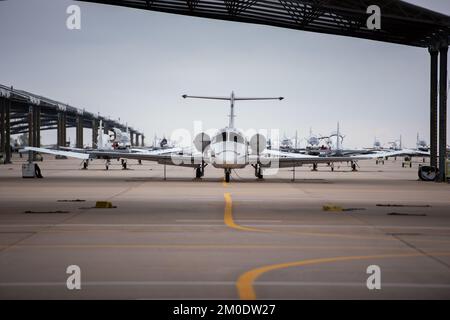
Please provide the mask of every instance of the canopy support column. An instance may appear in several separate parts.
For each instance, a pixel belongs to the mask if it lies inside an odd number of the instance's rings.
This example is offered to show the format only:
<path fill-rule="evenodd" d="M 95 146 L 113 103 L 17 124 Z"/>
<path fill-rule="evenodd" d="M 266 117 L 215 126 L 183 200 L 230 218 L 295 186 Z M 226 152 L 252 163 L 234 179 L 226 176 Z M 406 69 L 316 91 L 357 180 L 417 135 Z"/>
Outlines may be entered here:
<path fill-rule="evenodd" d="M 434 47 L 430 47 L 429 50 L 431 60 L 430 61 L 430 166 L 437 168 L 437 138 L 438 125 L 437 121 L 438 117 L 438 110 L 437 106 L 438 96 L 438 49 Z"/>
<path fill-rule="evenodd" d="M 439 182 L 446 182 L 446 171 L 445 173 L 447 154 L 447 145 L 446 140 L 447 130 L 447 64 L 448 44 L 446 43 L 440 47 L 440 59 L 439 74 L 440 72 L 439 86 L 440 90 L 439 95 Z"/>

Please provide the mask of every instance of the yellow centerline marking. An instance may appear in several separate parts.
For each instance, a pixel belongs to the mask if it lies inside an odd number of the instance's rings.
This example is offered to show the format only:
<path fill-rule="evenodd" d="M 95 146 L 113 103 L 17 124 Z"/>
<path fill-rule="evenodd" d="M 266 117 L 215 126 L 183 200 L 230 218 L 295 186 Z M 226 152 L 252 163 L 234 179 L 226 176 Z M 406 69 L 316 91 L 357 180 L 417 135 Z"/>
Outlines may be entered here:
<path fill-rule="evenodd" d="M 256 294 L 253 285 L 256 280 L 265 273 L 275 270 L 287 268 L 326 263 L 345 261 L 360 260 L 374 259 L 393 258 L 412 257 L 425 256 L 421 253 L 410 253 L 408 254 L 402 253 L 396 254 L 373 255 L 361 256 L 348 256 L 324 258 L 310 259 L 285 263 L 268 265 L 250 270 L 241 275 L 238 279 L 236 285 L 239 297 L 242 300 L 256 300 Z M 444 252 L 438 252 L 436 253 L 429 253 L 429 255 L 438 256 L 449 256 L 450 253 Z"/>
<path fill-rule="evenodd" d="M 383 240 L 398 241 L 398 240 L 391 237 L 384 236 L 376 237 L 378 236 L 371 237 L 355 235 L 348 235 L 327 233 L 313 232 L 301 232 L 281 230 L 277 230 L 262 228 L 247 227 L 236 224 L 233 218 L 232 211 L 232 201 L 231 194 L 228 192 L 224 194 L 225 203 L 224 216 L 224 223 L 229 227 L 237 230 L 246 231 L 258 232 L 275 233 L 280 233 L 292 235 L 309 236 L 330 237 L 334 238 L 355 239 Z"/>
<path fill-rule="evenodd" d="M 224 223 L 229 227 L 235 229 L 244 231 L 265 232 L 273 232 L 272 230 L 268 230 L 255 228 L 241 226 L 235 223 L 232 214 L 232 201 L 231 194 L 227 192 L 227 193 L 224 194 L 225 202 L 224 219 Z"/>

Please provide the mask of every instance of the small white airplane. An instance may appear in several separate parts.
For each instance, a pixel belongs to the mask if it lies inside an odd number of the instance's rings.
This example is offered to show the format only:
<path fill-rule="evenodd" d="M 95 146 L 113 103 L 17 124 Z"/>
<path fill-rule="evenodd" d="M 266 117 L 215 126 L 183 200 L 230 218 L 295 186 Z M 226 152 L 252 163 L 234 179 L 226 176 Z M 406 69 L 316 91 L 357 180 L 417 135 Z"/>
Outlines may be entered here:
<path fill-rule="evenodd" d="M 175 165 L 196 168 L 196 178 L 201 178 L 204 174 L 204 170 L 207 165 L 211 165 L 216 168 L 223 169 L 225 181 L 229 183 L 232 170 L 244 168 L 250 164 L 255 170 L 255 177 L 263 179 L 263 170 L 270 168 L 296 167 L 306 164 L 313 164 L 316 168 L 318 163 L 352 162 L 352 170 L 356 170 L 356 161 L 360 160 L 375 159 L 379 157 L 391 156 L 390 152 L 382 152 L 374 154 L 351 156 L 316 156 L 266 149 L 267 144 L 264 135 L 257 133 L 249 139 L 239 130 L 234 126 L 234 107 L 236 101 L 263 100 L 283 100 L 283 97 L 256 98 L 236 97 L 233 91 L 229 97 L 192 96 L 186 95 L 181 96 L 187 98 L 222 100 L 230 102 L 230 113 L 228 126 L 217 131 L 211 140 L 208 134 L 203 132 L 197 135 L 193 141 L 196 151 L 189 154 L 178 152 L 167 152 L 167 150 L 156 150 L 152 152 L 134 152 L 130 150 L 88 150 L 84 152 L 73 150 L 69 151 L 30 147 L 25 147 L 22 152 L 29 151 L 59 155 L 87 160 L 94 159 L 131 159 L 155 161 L 160 164 Z"/>

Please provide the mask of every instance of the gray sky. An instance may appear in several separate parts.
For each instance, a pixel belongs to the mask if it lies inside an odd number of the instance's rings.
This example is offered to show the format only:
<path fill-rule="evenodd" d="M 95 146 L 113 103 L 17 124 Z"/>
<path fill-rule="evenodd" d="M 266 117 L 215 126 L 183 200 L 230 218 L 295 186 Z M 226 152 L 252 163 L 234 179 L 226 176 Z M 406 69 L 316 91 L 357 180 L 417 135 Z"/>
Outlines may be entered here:
<path fill-rule="evenodd" d="M 192 129 L 194 120 L 202 120 L 205 128 L 220 128 L 227 124 L 228 105 L 222 102 L 181 99 L 181 94 L 214 95 L 228 95 L 233 89 L 237 95 L 254 96 L 285 96 L 285 101 L 238 103 L 236 107 L 236 125 L 241 128 L 278 128 L 282 134 L 293 136 L 296 129 L 302 137 L 307 136 L 311 127 L 315 133 L 328 134 L 335 129 L 337 120 L 341 122 L 341 128 L 345 136 L 344 147 L 372 145 L 375 135 L 384 143 L 402 135 L 405 145 L 414 146 L 417 131 L 428 141 L 429 103 L 429 56 L 427 50 L 392 44 L 262 26 L 180 16 L 118 7 L 61 0 L 15 0 L 0 2 L 0 28 L 3 32 L 0 54 L 0 83 L 53 98 L 87 110 L 127 121 L 131 125 L 144 131 L 149 143 L 155 133 L 169 135 L 176 128 Z M 65 25 L 67 6 L 75 3 L 81 7 L 82 21 L 81 30 L 68 30 Z M 410 2 L 450 15 L 450 0 L 410 0 Z M 54 143 L 54 133 L 43 135 L 43 143 Z M 86 132 L 85 142 L 91 140 Z"/>

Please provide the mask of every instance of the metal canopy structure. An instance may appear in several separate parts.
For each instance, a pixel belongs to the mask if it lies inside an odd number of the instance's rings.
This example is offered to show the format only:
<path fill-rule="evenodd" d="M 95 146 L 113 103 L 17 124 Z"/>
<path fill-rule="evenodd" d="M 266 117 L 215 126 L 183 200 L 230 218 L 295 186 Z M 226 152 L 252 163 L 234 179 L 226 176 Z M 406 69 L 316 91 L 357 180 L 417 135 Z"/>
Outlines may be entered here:
<path fill-rule="evenodd" d="M 443 39 L 448 41 L 450 33 L 450 18 L 445 15 L 438 13 L 398 0 L 256 0 L 165 0 L 161 1 L 141 0 L 85 0 L 84 2 L 100 3 L 185 15 L 274 26 L 299 30 L 347 36 L 420 47 L 427 47 Z M 378 5 L 381 10 L 382 24 L 380 30 L 371 30 L 367 28 L 367 20 L 369 16 L 366 9 L 371 5 Z"/>
<path fill-rule="evenodd" d="M 67 141 L 66 134 L 66 129 L 70 127 L 76 127 L 76 147 L 83 148 L 83 128 L 88 128 L 92 129 L 92 146 L 96 145 L 99 125 L 99 121 L 102 120 L 105 133 L 107 133 L 109 129 L 118 128 L 124 131 L 127 129 L 126 125 L 115 120 L 86 111 L 52 99 L 31 93 L 23 90 L 19 90 L 0 84 L 0 133 L 1 137 L 0 146 L 0 153 L 4 154 L 4 159 L 5 163 L 10 162 L 11 156 L 11 150 L 10 146 L 11 142 L 10 136 L 16 134 L 28 133 L 28 145 L 38 147 L 40 146 L 40 132 L 43 130 L 57 130 L 57 146 L 66 146 Z M 138 144 L 140 136 L 144 142 L 144 134 L 132 128 L 128 127 L 132 142 Z"/>
<path fill-rule="evenodd" d="M 78 0 L 84 2 L 99 3 L 155 11 L 184 15 L 264 25 L 372 40 L 417 47 L 428 48 L 430 55 L 430 165 L 439 168 L 439 181 L 445 181 L 446 150 L 447 122 L 447 55 L 450 38 L 450 17 L 400 0 L 239 0 L 87 0 Z M 373 30 L 367 27 L 367 22 L 372 12 L 368 8 L 373 5 L 380 7 L 381 28 Z M 438 100 L 439 102 L 439 118 L 438 115 Z"/>

